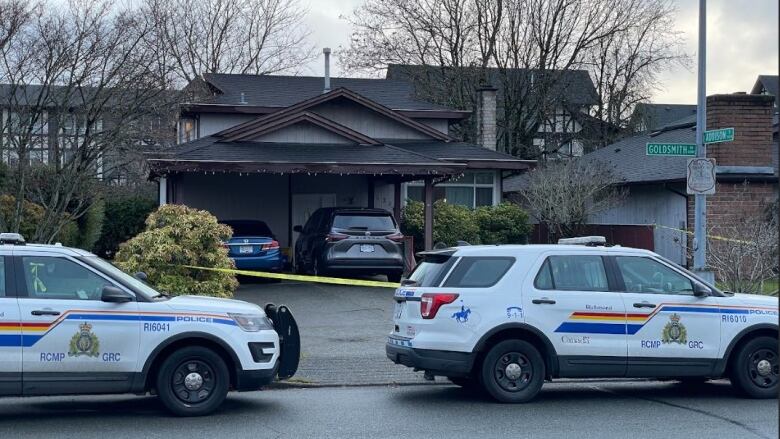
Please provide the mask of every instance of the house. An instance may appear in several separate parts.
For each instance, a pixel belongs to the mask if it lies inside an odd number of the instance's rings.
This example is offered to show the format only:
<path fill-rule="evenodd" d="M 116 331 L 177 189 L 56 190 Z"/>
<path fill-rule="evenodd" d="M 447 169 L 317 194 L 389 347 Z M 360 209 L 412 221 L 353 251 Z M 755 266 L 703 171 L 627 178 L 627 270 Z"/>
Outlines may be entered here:
<path fill-rule="evenodd" d="M 598 95 L 588 72 L 584 70 L 558 70 L 508 69 L 467 67 L 457 68 L 419 65 L 391 64 L 387 70 L 387 79 L 406 79 L 414 84 L 416 95 L 436 102 L 449 101 L 449 90 L 445 84 L 465 84 L 466 90 L 474 90 L 473 100 L 477 109 L 473 123 L 476 137 L 481 144 L 489 143 L 489 147 L 500 151 L 517 152 L 522 156 L 535 159 L 540 156 L 557 157 L 570 157 L 583 155 L 588 141 L 583 135 L 583 125 L 592 124 L 594 119 L 588 114 L 598 102 Z M 524 120 L 520 122 L 529 126 L 536 125 L 535 134 L 529 139 L 521 139 L 517 130 L 512 128 L 505 113 L 509 110 L 517 112 L 522 107 L 525 119 L 532 113 L 539 114 L 538 118 Z M 495 112 L 496 126 L 483 126 L 480 116 L 483 111 Z M 520 145 L 529 141 L 532 145 Z"/>
<path fill-rule="evenodd" d="M 609 210 L 595 214 L 589 220 L 590 225 L 601 230 L 616 228 L 628 230 L 633 237 L 644 234 L 651 234 L 643 247 L 653 250 L 681 265 L 687 265 L 688 238 L 693 229 L 694 197 L 686 193 L 686 175 L 687 157 L 671 156 L 646 156 L 646 143 L 695 143 L 696 118 L 695 114 L 622 140 L 583 156 L 582 160 L 611 169 L 618 185 L 627 189 L 628 193 L 623 203 Z M 772 121 L 773 97 L 741 93 L 722 95 L 715 95 L 707 97 L 707 129 L 734 127 L 735 131 L 734 141 L 708 145 L 707 156 L 716 159 L 717 185 L 715 194 L 707 196 L 707 209 L 708 226 L 713 229 L 737 224 L 747 215 L 761 215 L 770 204 L 778 199 L 777 128 Z M 523 178 L 513 178 L 505 183 L 505 191 L 523 191 Z M 630 245 L 617 239 L 617 244 Z"/>
<path fill-rule="evenodd" d="M 282 247 L 291 247 L 297 237 L 293 227 L 304 223 L 316 208 L 330 206 L 384 207 L 398 218 L 406 198 L 423 199 L 426 205 L 426 248 L 432 248 L 432 202 L 438 198 L 472 207 L 499 203 L 502 199 L 502 182 L 506 174 L 529 168 L 526 161 L 475 144 L 458 141 L 451 135 L 450 127 L 470 115 L 469 111 L 451 109 L 415 98 L 410 83 L 401 80 L 336 78 L 328 77 L 328 55 L 326 51 L 326 77 L 307 77 L 229 74 L 204 74 L 185 88 L 189 101 L 181 105 L 178 129 L 179 146 L 148 157 L 152 177 L 159 182 L 160 203 L 180 203 L 210 211 L 221 219 L 262 219 L 274 230 Z"/>
<path fill-rule="evenodd" d="M 62 86 L 45 86 L 29 84 L 0 84 L 0 162 L 10 166 L 18 163 L 20 148 L 24 148 L 29 165 L 65 164 L 79 148 L 83 149 L 85 139 L 95 140 L 105 135 L 122 140 L 121 144 L 112 143 L 113 148 L 99 148 L 95 172 L 98 178 L 109 184 L 119 185 L 134 184 L 145 181 L 146 173 L 141 155 L 142 151 L 159 147 L 172 139 L 174 125 L 166 104 L 174 98 L 156 90 L 135 93 L 105 89 L 99 92 L 90 87 Z M 133 95 L 122 106 L 113 104 L 124 92 Z M 136 107 L 143 100 L 138 97 L 143 95 L 144 109 Z M 95 93 L 101 93 L 100 99 L 94 99 Z M 91 112 L 89 120 L 85 112 Z M 119 119 L 125 125 L 117 125 Z M 160 105 L 148 105 L 153 102 Z"/>

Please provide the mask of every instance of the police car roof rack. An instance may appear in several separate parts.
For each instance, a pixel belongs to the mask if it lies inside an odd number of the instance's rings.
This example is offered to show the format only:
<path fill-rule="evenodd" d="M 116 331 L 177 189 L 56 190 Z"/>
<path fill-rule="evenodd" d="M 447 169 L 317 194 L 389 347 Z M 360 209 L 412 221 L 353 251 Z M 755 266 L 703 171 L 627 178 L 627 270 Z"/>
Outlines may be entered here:
<path fill-rule="evenodd" d="M 597 246 L 606 246 L 606 241 L 605 237 L 601 236 L 584 236 L 582 237 L 566 238 L 562 238 L 558 240 L 558 244 L 565 245 L 581 245 L 594 247 Z"/>
<path fill-rule="evenodd" d="M 19 245 L 25 245 L 25 241 L 23 236 L 18 233 L 11 233 L 5 232 L 0 234 L 0 245 L 4 244 Z"/>

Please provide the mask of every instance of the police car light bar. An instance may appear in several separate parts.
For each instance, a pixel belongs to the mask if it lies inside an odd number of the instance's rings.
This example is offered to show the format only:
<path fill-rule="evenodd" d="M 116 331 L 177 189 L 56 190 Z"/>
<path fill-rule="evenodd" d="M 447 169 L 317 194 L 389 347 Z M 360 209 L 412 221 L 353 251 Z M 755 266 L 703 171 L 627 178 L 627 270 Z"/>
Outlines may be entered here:
<path fill-rule="evenodd" d="M 0 244 L 5 244 L 24 245 L 25 241 L 22 235 L 18 233 L 10 233 L 6 232 L 4 233 L 0 233 Z"/>
<path fill-rule="evenodd" d="M 558 244 L 569 245 L 601 246 L 606 246 L 606 241 L 605 237 L 601 236 L 583 236 L 585 237 L 566 238 L 562 238 L 558 240 Z"/>

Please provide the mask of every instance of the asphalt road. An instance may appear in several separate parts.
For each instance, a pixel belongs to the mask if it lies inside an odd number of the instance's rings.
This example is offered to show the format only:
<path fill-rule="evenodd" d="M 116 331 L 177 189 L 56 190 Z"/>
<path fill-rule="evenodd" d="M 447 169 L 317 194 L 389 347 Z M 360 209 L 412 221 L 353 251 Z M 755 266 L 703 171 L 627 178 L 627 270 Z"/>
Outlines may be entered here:
<path fill-rule="evenodd" d="M 736 397 L 726 382 L 707 383 L 691 391 L 675 383 L 589 381 L 591 382 L 546 384 L 536 401 L 523 405 L 500 405 L 451 385 L 290 389 L 230 395 L 220 411 L 209 417 L 184 419 L 171 417 L 164 412 L 156 398 L 127 396 L 55 397 L 31 399 L 0 399 L 0 438 L 176 438 L 300 438 L 304 437 L 363 438 L 510 438 L 533 437 L 556 438 L 724 438 L 778 438 L 778 400 L 743 400 Z"/>
<path fill-rule="evenodd" d="M 385 343 L 393 326 L 392 315 L 394 304 L 392 297 L 395 290 L 388 288 L 371 288 L 295 282 L 276 283 L 243 283 L 236 293 L 236 298 L 252 302 L 262 306 L 270 302 L 289 306 L 299 325 L 301 337 L 301 365 L 292 380 L 305 383 L 336 385 L 415 383 L 420 384 L 425 383 L 422 372 L 415 373 L 409 368 L 395 365 L 386 358 Z"/>

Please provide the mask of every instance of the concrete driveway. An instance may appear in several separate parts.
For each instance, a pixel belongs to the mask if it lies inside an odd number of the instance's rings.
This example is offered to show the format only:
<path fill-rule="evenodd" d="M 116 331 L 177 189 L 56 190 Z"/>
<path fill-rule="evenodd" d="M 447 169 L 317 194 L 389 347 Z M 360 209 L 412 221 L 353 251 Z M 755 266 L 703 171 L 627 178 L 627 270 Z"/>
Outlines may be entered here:
<path fill-rule="evenodd" d="M 392 328 L 393 289 L 341 286 L 312 283 L 287 282 L 277 283 L 244 282 L 236 293 L 236 298 L 262 305 L 270 302 L 279 305 L 284 304 L 290 308 L 299 325 L 301 335 L 302 353 L 301 366 L 291 382 L 331 385 L 397 384 L 424 383 L 423 374 L 402 366 L 395 365 L 385 356 L 385 341 Z"/>

